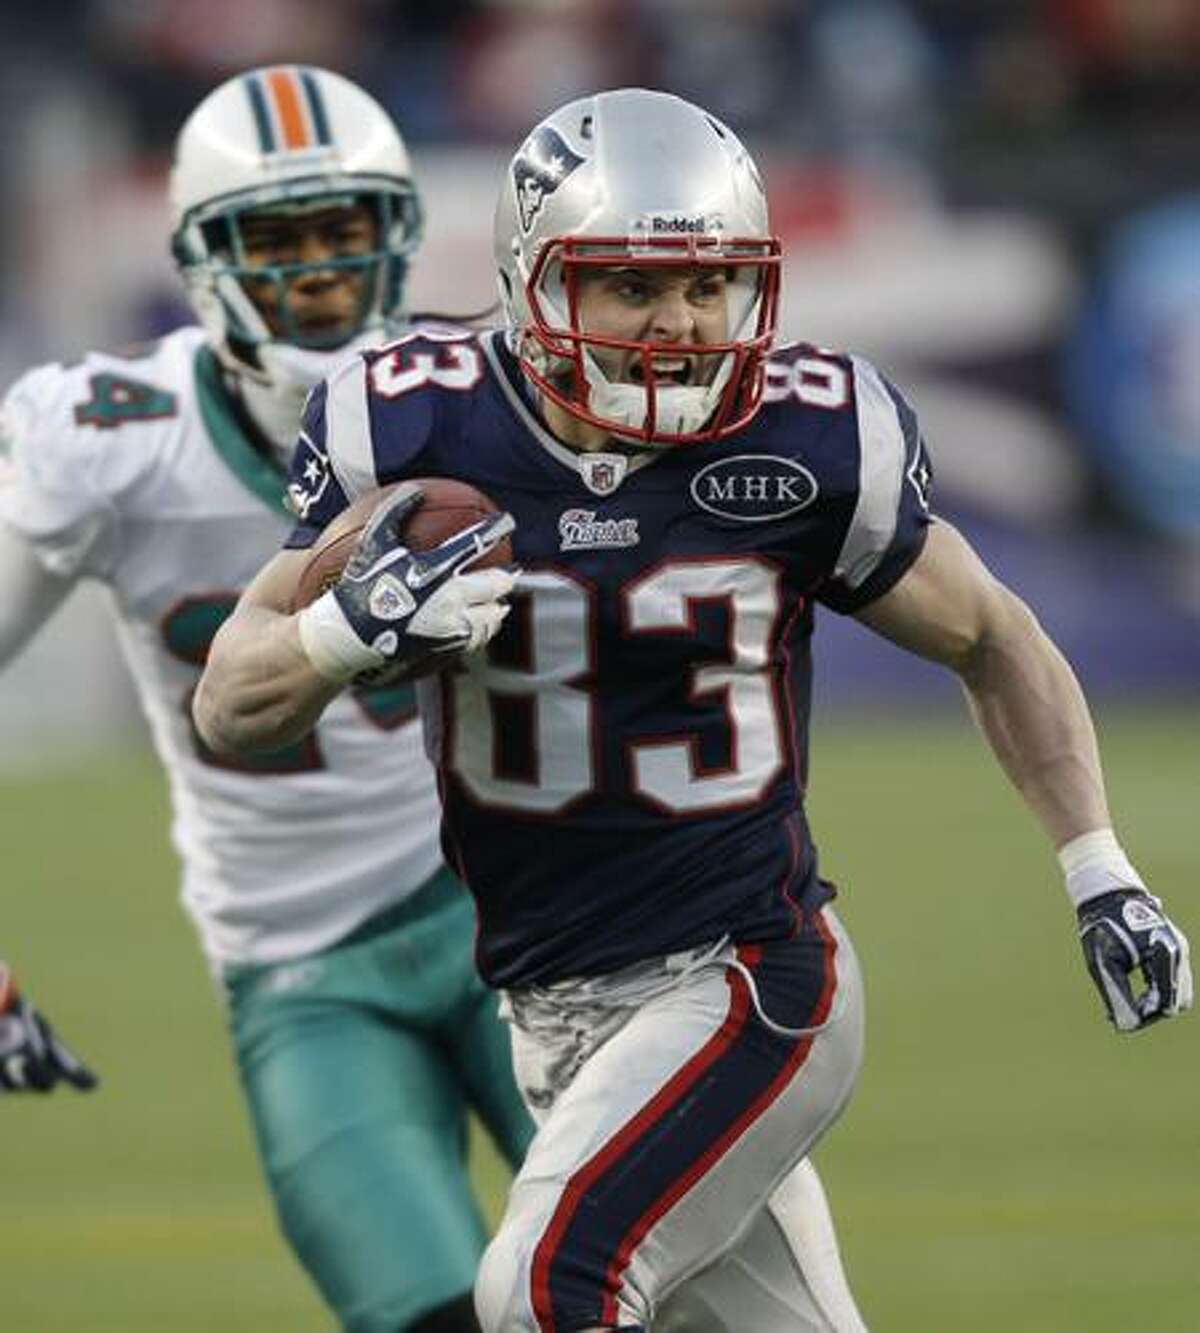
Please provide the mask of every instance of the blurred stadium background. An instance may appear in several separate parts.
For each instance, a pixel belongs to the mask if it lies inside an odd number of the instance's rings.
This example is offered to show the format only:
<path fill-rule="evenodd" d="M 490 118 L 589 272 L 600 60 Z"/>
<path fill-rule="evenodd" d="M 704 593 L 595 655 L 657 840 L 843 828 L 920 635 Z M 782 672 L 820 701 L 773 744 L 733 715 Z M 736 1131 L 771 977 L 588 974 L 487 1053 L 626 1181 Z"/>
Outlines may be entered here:
<path fill-rule="evenodd" d="M 1192 0 L 447 0 L 434 5 L 364 0 L 47 0 L 0 7 L 0 385 L 38 361 L 152 336 L 188 318 L 166 251 L 165 175 L 173 133 L 203 92 L 242 67 L 279 59 L 324 64 L 363 82 L 400 120 L 426 198 L 429 232 L 410 287 L 414 308 L 465 312 L 491 301 L 490 205 L 502 163 L 528 125 L 573 94 L 624 83 L 667 88 L 704 104 L 742 130 L 762 163 L 788 259 L 783 318 L 789 334 L 870 354 L 908 392 L 922 414 L 939 478 L 939 504 L 1032 604 L 1075 664 L 1095 704 L 1118 823 L 1132 856 L 1198 940 L 1200 772 L 1200 7 Z M 872 1009 L 867 1073 L 846 1119 L 819 1154 L 859 1299 L 878 1333 L 1200 1330 L 1200 1076 L 1195 1019 L 1122 1042 L 1105 1030 L 1079 960 L 1052 858 L 972 735 L 952 683 L 830 615 L 820 629 L 812 795 L 816 829 L 866 965 Z M 104 599 L 85 588 L 0 683 L 0 950 L 105 1080 L 99 1096 L 7 1101 L 0 1109 L 0 1327 L 20 1333 L 315 1331 L 329 1325 L 272 1230 L 205 971 L 177 907 L 161 784 L 107 627 Z M 481 1143 L 480 1187 L 494 1211 L 504 1183 Z"/>

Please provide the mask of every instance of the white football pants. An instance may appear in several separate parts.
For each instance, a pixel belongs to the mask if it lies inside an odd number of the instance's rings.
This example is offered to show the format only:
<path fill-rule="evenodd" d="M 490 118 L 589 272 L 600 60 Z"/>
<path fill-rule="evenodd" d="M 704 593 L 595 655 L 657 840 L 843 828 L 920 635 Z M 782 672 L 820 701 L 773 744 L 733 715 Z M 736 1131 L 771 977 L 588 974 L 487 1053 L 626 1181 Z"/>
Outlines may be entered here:
<path fill-rule="evenodd" d="M 824 908 L 797 940 L 741 948 L 722 942 L 598 977 L 538 988 L 506 996 L 517 1078 L 540 1128 L 512 1188 L 500 1228 L 484 1256 L 476 1284 L 476 1305 L 485 1333 L 567 1333 L 589 1327 L 648 1326 L 661 1305 L 662 1330 L 745 1333 L 862 1328 L 841 1271 L 819 1183 L 804 1168 L 790 1188 L 785 1181 L 840 1112 L 856 1081 L 862 1050 L 862 986 L 852 946 L 831 910 Z M 806 1269 L 793 1243 L 813 1255 Z"/>

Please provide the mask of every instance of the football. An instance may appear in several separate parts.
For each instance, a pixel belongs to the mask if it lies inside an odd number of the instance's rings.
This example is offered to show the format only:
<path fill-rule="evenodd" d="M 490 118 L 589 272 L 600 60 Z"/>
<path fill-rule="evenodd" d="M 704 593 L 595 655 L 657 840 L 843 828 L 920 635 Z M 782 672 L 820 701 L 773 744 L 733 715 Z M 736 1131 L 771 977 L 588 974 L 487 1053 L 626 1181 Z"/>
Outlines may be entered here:
<path fill-rule="evenodd" d="M 402 535 L 410 549 L 421 552 L 436 546 L 462 530 L 501 511 L 489 497 L 468 483 L 440 477 L 412 479 L 422 490 L 424 499 L 405 524 Z M 302 567 L 292 601 L 293 611 L 308 605 L 336 582 L 354 551 L 363 530 L 375 510 L 401 482 L 362 493 L 328 525 L 309 552 L 307 561 Z M 510 537 L 504 536 L 495 548 L 470 566 L 471 570 L 509 564 L 514 560 Z"/>

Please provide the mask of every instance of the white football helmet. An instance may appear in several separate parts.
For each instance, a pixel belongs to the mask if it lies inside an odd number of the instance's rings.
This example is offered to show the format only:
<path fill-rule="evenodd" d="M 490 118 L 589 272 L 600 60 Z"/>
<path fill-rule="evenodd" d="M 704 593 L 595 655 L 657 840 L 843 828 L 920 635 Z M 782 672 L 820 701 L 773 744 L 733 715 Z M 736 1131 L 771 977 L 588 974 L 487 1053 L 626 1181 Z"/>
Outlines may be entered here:
<path fill-rule="evenodd" d="M 220 85 L 197 106 L 178 135 L 171 174 L 172 250 L 197 315 L 224 364 L 253 382 L 292 396 L 310 387 L 357 344 L 379 340 L 389 321 L 400 315 L 408 260 L 421 239 L 422 212 L 405 144 L 390 117 L 367 92 L 335 73 L 313 67 L 277 66 L 251 70 Z M 367 202 L 376 213 L 380 243 L 374 253 L 323 260 L 319 265 L 297 263 L 247 267 L 240 224 L 243 215 L 256 210 L 289 211 L 342 202 Z M 358 326 L 334 344 L 303 336 L 280 301 L 278 324 L 286 333 L 273 335 L 242 284 L 250 276 L 275 282 L 281 293 L 287 281 L 314 269 L 331 267 L 368 272 Z"/>
<path fill-rule="evenodd" d="M 668 93 L 626 88 L 579 99 L 552 113 L 532 131 L 509 165 L 496 209 L 494 244 L 511 346 L 527 375 L 544 395 L 578 418 L 650 447 L 720 438 L 746 425 L 761 403 L 765 360 L 776 330 L 781 254 L 779 241 L 770 235 L 765 194 L 755 163 L 733 133 L 709 113 Z M 726 272 L 729 307 L 727 342 L 671 346 L 584 333 L 577 324 L 577 295 L 580 270 L 602 267 L 714 267 Z M 703 385 L 662 384 L 652 373 L 653 358 L 679 353 L 720 358 L 714 375 Z M 640 359 L 642 383 L 610 381 L 590 349 L 599 347 L 630 351 Z"/>

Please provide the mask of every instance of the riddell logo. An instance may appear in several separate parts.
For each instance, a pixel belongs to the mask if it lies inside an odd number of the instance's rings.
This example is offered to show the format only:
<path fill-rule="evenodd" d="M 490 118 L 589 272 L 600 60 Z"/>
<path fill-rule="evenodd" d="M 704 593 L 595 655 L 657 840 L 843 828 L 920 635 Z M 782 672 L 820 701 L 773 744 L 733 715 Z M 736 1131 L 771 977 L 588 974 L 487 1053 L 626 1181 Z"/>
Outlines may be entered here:
<path fill-rule="evenodd" d="M 703 234 L 711 230 L 707 218 L 703 216 L 688 217 L 680 215 L 672 216 L 656 216 L 651 219 L 651 230 L 656 234 Z"/>
<path fill-rule="evenodd" d="M 631 242 L 635 246 L 638 240 L 653 237 L 665 238 L 701 236 L 708 237 L 719 237 L 725 229 L 721 214 L 697 214 L 691 215 L 674 212 L 648 212 L 631 220 L 629 231 Z"/>

